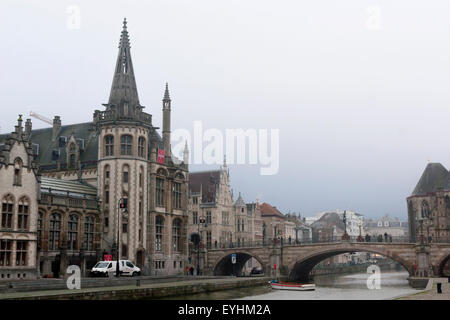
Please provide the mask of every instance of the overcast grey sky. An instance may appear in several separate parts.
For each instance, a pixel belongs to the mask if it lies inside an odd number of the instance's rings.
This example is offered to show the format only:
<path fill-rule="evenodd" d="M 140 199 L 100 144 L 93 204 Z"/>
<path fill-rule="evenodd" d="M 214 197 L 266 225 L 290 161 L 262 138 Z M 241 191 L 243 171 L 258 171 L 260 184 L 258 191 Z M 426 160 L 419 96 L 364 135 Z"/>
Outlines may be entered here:
<path fill-rule="evenodd" d="M 259 166 L 231 166 L 232 186 L 236 194 L 241 191 L 246 201 L 260 200 L 269 202 L 285 212 L 294 211 L 306 215 L 337 208 L 354 210 L 371 217 L 389 214 L 406 219 L 406 198 L 412 191 L 428 160 L 450 167 L 450 150 L 448 122 L 450 115 L 450 1 L 376 0 L 341 0 L 289 1 L 235 0 L 69 1 L 36 1 L 2 0 L 0 4 L 1 62 L 0 84 L 1 110 L 0 124 L 2 133 L 12 131 L 18 113 L 28 114 L 31 110 L 51 118 L 56 114 L 61 116 L 63 124 L 91 121 L 93 112 L 108 100 L 123 17 L 127 17 L 132 49 L 132 55 L 141 104 L 153 115 L 155 126 L 161 126 L 161 103 L 165 81 L 170 82 L 173 128 L 192 129 L 194 120 L 202 120 L 204 128 L 280 128 L 280 171 L 274 176 L 259 176 Z M 80 29 L 67 28 L 67 8 L 72 5 L 80 7 Z M 44 127 L 45 123 L 33 120 L 33 128 Z"/>

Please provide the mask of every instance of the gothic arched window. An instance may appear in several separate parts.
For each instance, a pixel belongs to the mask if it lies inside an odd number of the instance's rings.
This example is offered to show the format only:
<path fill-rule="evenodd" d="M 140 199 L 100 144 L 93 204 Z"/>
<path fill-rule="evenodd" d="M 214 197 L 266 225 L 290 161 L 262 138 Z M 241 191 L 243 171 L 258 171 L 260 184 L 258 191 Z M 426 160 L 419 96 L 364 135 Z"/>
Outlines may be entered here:
<path fill-rule="evenodd" d="M 12 229 L 13 225 L 12 224 L 13 220 L 14 200 L 13 196 L 12 195 L 8 195 L 3 198 L 2 203 L 2 216 L 1 227 L 4 229 Z"/>
<path fill-rule="evenodd" d="M 53 213 L 50 218 L 49 233 L 49 250 L 58 250 L 59 248 L 60 237 L 61 227 L 61 215 L 57 213 Z"/>
<path fill-rule="evenodd" d="M 172 243 L 174 252 L 179 252 L 181 248 L 180 241 L 181 243 L 181 220 L 178 218 L 177 218 L 173 220 L 172 227 Z"/>
<path fill-rule="evenodd" d="M 19 200 L 18 207 L 18 224 L 17 226 L 18 230 L 28 230 L 29 226 L 29 203 L 28 198 L 24 197 Z"/>
<path fill-rule="evenodd" d="M 78 236 L 78 216 L 74 214 L 73 214 L 69 216 L 68 227 L 67 238 L 68 250 L 77 250 L 78 248 L 77 244 Z"/>

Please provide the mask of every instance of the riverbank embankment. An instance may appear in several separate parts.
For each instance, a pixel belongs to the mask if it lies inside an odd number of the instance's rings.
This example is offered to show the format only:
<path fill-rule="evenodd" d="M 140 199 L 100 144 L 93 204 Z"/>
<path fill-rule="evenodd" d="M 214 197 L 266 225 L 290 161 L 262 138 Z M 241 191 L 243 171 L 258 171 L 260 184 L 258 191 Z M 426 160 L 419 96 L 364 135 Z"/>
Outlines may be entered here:
<path fill-rule="evenodd" d="M 236 277 L 223 278 L 214 279 L 184 280 L 174 282 L 164 283 L 139 284 L 113 287 L 88 288 L 74 289 L 37 291 L 29 292 L 17 292 L 0 294 L 0 299 L 29 300 L 120 300 L 157 299 L 174 296 L 187 295 L 248 287 L 255 286 L 261 286 L 267 283 L 271 279 L 267 277 Z"/>

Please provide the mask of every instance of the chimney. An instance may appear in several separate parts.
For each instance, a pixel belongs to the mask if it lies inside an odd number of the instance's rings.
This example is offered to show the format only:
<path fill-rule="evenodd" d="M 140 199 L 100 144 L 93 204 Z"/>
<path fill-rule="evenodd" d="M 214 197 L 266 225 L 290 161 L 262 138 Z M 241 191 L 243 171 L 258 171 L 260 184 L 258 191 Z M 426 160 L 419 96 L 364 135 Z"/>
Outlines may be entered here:
<path fill-rule="evenodd" d="M 32 124 L 31 119 L 27 119 L 26 121 L 25 128 L 25 134 L 28 136 L 30 136 L 32 129 Z"/>
<path fill-rule="evenodd" d="M 60 116 L 55 116 L 53 120 L 53 128 L 52 137 L 52 141 L 55 141 L 61 127 L 61 121 Z"/>

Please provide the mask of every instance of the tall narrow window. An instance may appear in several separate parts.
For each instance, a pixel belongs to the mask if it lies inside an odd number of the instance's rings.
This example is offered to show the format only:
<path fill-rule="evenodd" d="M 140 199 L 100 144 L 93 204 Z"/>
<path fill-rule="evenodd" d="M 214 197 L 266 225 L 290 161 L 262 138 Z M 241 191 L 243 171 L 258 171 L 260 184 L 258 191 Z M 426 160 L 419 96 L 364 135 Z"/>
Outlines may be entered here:
<path fill-rule="evenodd" d="M 69 216 L 68 227 L 68 233 L 67 237 L 68 241 L 68 250 L 77 250 L 78 248 L 77 244 L 78 236 L 78 216 L 74 214 L 73 214 Z"/>
<path fill-rule="evenodd" d="M 42 248 L 42 242 L 41 244 L 42 238 L 43 220 L 43 215 L 40 211 L 38 215 L 37 232 L 37 244 L 38 248 Z"/>
<path fill-rule="evenodd" d="M 132 136 L 130 135 L 122 135 L 121 138 L 121 155 L 132 155 Z"/>
<path fill-rule="evenodd" d="M 212 222 L 212 220 L 211 211 L 207 211 L 206 216 L 206 224 L 211 224 Z"/>
<path fill-rule="evenodd" d="M 123 168 L 123 177 L 122 182 L 125 183 L 129 183 L 129 167 L 128 165 L 124 165 Z"/>
<path fill-rule="evenodd" d="M 173 204 L 174 208 L 181 208 L 181 183 L 174 182 L 173 187 Z"/>
<path fill-rule="evenodd" d="M 160 178 L 156 178 L 156 205 L 159 206 L 164 206 L 164 180 Z"/>
<path fill-rule="evenodd" d="M 28 241 L 17 241 L 16 244 L 16 266 L 26 266 L 27 264 L 27 255 Z"/>
<path fill-rule="evenodd" d="M 138 144 L 138 156 L 141 157 L 145 157 L 145 141 L 146 141 L 144 137 L 139 137 Z"/>
<path fill-rule="evenodd" d="M 180 244 L 181 238 L 181 220 L 177 218 L 173 220 L 172 231 L 172 243 L 174 252 L 179 252 L 181 248 Z"/>
<path fill-rule="evenodd" d="M 60 235 L 61 227 L 61 218 L 60 214 L 55 213 L 53 214 L 52 214 L 50 218 L 49 233 L 49 250 L 58 250 L 59 248 Z"/>
<path fill-rule="evenodd" d="M 0 266 L 11 266 L 11 260 L 12 244 L 12 240 L 2 239 L 4 240 L 0 240 Z"/>
<path fill-rule="evenodd" d="M 108 136 L 105 136 L 105 156 L 113 156 L 114 154 L 114 136 L 110 135 L 106 135 Z"/>
<path fill-rule="evenodd" d="M 13 184 L 16 186 L 21 186 L 22 182 L 22 165 L 23 167 L 22 160 L 19 158 L 17 158 L 14 162 L 14 179 Z"/>
<path fill-rule="evenodd" d="M 2 216 L 1 227 L 4 229 L 12 229 L 13 212 L 14 204 L 14 199 L 10 194 L 3 199 L 2 204 Z"/>
<path fill-rule="evenodd" d="M 76 148 L 75 143 L 71 143 L 69 147 L 69 168 L 72 169 L 76 168 Z"/>
<path fill-rule="evenodd" d="M 155 225 L 155 250 L 158 251 L 162 251 L 163 237 L 164 219 L 163 217 L 158 215 L 156 218 Z"/>
<path fill-rule="evenodd" d="M 193 214 L 192 219 L 193 217 L 192 223 L 194 224 L 198 224 L 198 213 L 197 211 L 193 211 Z"/>
<path fill-rule="evenodd" d="M 84 232 L 84 249 L 88 251 L 92 251 L 94 248 L 94 217 L 90 216 L 85 217 Z"/>
<path fill-rule="evenodd" d="M 211 249 L 212 240 L 211 235 L 211 231 L 207 231 L 207 249 Z"/>
<path fill-rule="evenodd" d="M 19 200 L 18 209 L 18 222 L 17 229 L 23 231 L 28 230 L 29 216 L 29 204 L 27 198 L 22 198 Z"/>

